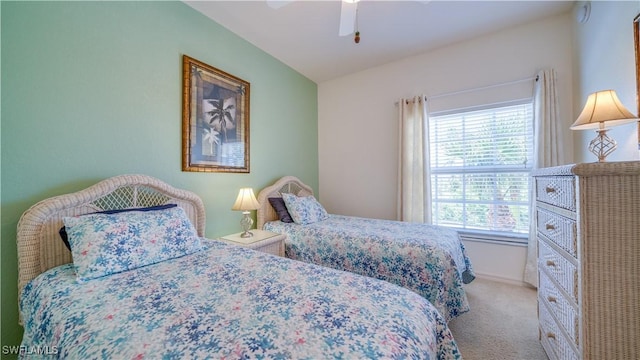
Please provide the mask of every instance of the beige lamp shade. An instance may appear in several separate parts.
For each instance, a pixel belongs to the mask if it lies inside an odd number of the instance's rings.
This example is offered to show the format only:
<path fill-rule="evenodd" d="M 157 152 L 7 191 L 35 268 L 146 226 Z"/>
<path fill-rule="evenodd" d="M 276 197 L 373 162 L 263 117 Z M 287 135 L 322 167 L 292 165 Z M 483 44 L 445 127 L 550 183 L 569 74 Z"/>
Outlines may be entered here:
<path fill-rule="evenodd" d="M 239 210 L 243 211 L 256 210 L 260 207 L 260 205 L 255 196 L 252 188 L 241 188 L 239 192 L 238 196 L 231 210 Z"/>
<path fill-rule="evenodd" d="M 595 129 L 615 126 L 635 121 L 639 119 L 623 106 L 614 90 L 606 90 L 596 92 L 588 96 L 586 103 L 580 115 L 570 128 L 573 130 L 580 130 Z"/>

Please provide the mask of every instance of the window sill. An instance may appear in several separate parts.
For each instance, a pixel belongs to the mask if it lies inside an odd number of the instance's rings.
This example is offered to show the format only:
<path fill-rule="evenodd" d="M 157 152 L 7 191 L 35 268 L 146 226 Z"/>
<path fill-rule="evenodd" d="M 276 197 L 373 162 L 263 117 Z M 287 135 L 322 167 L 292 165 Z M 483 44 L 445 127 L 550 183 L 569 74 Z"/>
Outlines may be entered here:
<path fill-rule="evenodd" d="M 501 245 L 524 247 L 528 247 L 528 238 L 526 235 L 520 236 L 508 236 L 493 234 L 475 232 L 471 232 L 463 230 L 458 230 L 460 236 L 463 241 L 471 241 L 478 242 L 491 243 Z"/>

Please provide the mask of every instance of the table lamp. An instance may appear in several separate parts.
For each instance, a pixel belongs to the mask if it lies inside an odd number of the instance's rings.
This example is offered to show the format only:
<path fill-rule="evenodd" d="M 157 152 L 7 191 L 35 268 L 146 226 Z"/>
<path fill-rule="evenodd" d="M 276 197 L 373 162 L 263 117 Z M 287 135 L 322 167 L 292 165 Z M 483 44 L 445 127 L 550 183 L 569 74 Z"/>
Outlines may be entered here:
<path fill-rule="evenodd" d="M 605 90 L 593 93 L 588 96 L 587 101 L 581 113 L 575 122 L 570 126 L 571 130 L 578 130 L 595 129 L 598 134 L 590 143 L 589 150 L 597 156 L 599 162 L 604 162 L 606 157 L 614 151 L 617 146 L 617 142 L 606 134 L 608 127 L 611 127 L 631 122 L 640 120 L 624 107 L 618 98 L 615 90 Z"/>
<path fill-rule="evenodd" d="M 252 237 L 254 235 L 249 230 L 253 226 L 253 221 L 250 215 L 250 211 L 258 209 L 260 205 L 257 200 L 252 189 L 253 188 L 241 188 L 234 204 L 231 209 L 237 211 L 242 211 L 243 216 L 240 223 L 244 231 L 240 236 L 244 238 Z"/>

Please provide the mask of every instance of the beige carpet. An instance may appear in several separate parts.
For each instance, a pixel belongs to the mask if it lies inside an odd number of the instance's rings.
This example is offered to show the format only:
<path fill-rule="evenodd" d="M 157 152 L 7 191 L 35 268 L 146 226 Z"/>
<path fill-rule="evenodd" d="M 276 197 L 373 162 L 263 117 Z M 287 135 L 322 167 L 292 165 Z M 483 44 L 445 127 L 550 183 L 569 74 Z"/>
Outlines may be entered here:
<path fill-rule="evenodd" d="M 536 289 L 477 278 L 472 283 L 464 286 L 472 310 L 450 321 L 449 326 L 465 360 L 543 360 L 547 358 L 538 340 Z"/>

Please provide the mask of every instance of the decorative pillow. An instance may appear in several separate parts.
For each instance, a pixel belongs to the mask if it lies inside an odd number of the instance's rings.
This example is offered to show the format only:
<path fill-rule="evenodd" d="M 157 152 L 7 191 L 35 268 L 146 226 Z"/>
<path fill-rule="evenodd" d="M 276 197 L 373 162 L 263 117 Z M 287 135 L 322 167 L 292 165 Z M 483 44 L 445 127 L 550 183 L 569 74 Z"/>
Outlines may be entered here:
<path fill-rule="evenodd" d="M 125 212 L 136 211 L 151 211 L 162 210 L 174 207 L 177 207 L 177 204 L 167 204 L 163 205 L 160 205 L 148 207 L 138 208 L 116 209 L 110 210 L 106 210 L 98 212 L 90 213 L 93 214 L 112 214 Z M 71 251 L 71 248 L 68 239 L 68 237 L 65 226 L 62 226 L 59 231 L 60 236 L 67 249 Z"/>
<path fill-rule="evenodd" d="M 202 249 L 201 241 L 183 209 L 179 207 L 173 207 L 168 209 L 156 211 L 131 211 L 112 214 L 91 214 L 63 218 L 66 228 L 71 249 L 78 282 L 100 277 L 156 263 L 173 258 L 184 256 Z"/>
<path fill-rule="evenodd" d="M 299 197 L 292 194 L 283 193 L 282 197 L 290 215 L 295 223 L 302 224 L 309 224 L 324 220 L 328 218 L 328 213 L 318 201 L 312 196 Z"/>
<path fill-rule="evenodd" d="M 291 216 L 288 211 L 283 199 L 274 197 L 275 198 L 268 198 L 269 201 L 272 206 L 278 215 L 280 221 L 287 223 L 293 223 L 293 218 L 292 220 Z"/>

